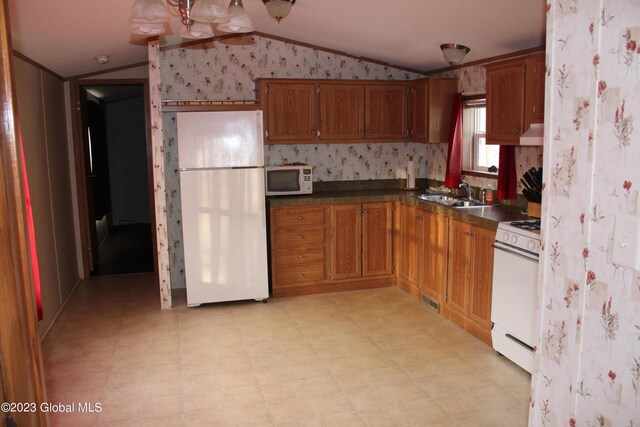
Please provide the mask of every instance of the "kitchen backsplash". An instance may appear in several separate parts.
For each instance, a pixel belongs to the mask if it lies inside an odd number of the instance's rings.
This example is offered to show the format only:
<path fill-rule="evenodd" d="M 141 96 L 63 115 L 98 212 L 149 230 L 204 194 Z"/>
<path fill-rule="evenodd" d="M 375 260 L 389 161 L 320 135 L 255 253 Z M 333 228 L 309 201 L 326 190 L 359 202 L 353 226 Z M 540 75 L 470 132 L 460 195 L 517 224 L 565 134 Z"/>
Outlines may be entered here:
<path fill-rule="evenodd" d="M 413 156 L 416 167 L 416 177 L 426 177 L 426 164 L 424 144 L 414 143 L 370 143 L 366 144 L 278 145 L 268 145 L 265 149 L 265 165 L 272 165 L 291 162 L 303 162 L 314 166 L 314 181 L 321 181 L 365 180 L 406 178 L 406 167 L 409 155 Z"/>

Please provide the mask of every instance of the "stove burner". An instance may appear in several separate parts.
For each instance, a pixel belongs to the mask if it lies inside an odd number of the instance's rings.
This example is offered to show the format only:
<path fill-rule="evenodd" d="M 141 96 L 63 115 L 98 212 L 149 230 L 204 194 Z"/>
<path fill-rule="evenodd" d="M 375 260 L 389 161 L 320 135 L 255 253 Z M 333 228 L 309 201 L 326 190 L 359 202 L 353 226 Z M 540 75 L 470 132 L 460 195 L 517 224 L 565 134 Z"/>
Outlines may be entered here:
<path fill-rule="evenodd" d="M 511 222 L 510 225 L 517 228 L 525 230 L 540 230 L 540 220 L 535 220 L 531 221 L 519 221 Z"/>

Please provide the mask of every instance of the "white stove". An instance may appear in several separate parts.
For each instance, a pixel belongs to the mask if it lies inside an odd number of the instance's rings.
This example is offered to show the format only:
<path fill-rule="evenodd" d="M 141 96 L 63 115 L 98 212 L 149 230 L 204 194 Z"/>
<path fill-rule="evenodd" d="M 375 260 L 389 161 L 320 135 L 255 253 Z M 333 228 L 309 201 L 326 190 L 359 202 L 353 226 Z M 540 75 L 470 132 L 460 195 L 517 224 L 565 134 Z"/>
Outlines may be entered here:
<path fill-rule="evenodd" d="M 522 249 L 539 255 L 540 251 L 540 219 L 536 220 L 529 220 L 502 222 L 499 224 L 496 235 L 496 242 L 499 242 L 510 245 L 516 248 Z"/>
<path fill-rule="evenodd" d="M 493 323 L 492 334 L 493 347 L 499 353 L 508 358 L 530 373 L 533 367 L 534 324 L 537 305 L 537 290 L 538 262 L 541 242 L 539 220 L 523 220 L 525 221 L 501 222 L 498 227 L 494 247 L 494 263 L 491 318 Z"/>

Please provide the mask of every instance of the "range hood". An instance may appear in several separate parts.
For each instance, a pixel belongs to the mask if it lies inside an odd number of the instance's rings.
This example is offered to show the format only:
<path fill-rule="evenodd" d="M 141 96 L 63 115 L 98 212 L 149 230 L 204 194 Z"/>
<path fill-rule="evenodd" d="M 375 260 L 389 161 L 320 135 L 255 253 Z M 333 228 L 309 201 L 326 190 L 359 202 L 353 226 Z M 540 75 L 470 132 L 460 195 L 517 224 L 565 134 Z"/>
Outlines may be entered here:
<path fill-rule="evenodd" d="M 544 125 L 541 123 L 533 123 L 530 127 L 525 133 L 521 135 L 520 140 L 520 146 L 542 146 L 544 142 Z"/>

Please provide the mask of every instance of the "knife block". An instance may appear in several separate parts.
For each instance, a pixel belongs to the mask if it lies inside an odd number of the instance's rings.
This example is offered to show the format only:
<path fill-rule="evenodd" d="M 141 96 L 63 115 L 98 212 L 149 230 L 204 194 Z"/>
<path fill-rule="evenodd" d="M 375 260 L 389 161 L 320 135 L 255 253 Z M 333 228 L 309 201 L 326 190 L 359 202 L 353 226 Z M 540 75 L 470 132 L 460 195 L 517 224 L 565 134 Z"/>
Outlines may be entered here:
<path fill-rule="evenodd" d="M 528 206 L 527 211 L 528 216 L 536 218 L 541 218 L 541 204 L 532 202 L 528 202 Z"/>

